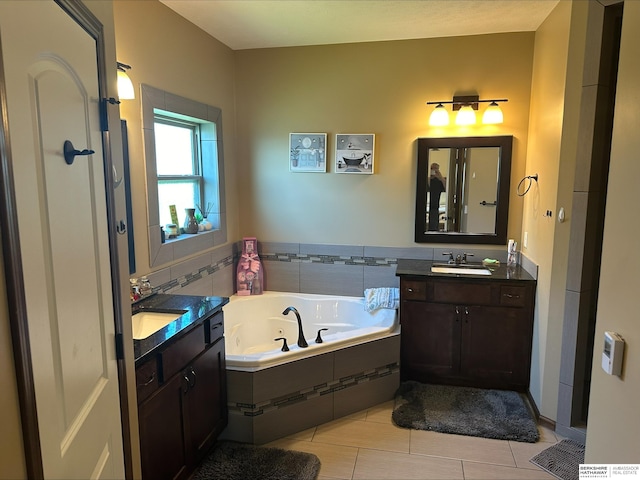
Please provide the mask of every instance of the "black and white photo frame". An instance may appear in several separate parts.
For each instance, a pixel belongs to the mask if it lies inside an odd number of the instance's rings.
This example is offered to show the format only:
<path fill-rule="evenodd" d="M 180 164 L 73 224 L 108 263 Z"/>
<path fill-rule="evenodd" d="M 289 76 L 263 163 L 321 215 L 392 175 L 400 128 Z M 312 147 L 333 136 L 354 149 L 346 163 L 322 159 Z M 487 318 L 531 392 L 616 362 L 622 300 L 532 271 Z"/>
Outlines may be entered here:
<path fill-rule="evenodd" d="M 335 173 L 373 174 L 374 170 L 374 152 L 375 134 L 336 134 L 335 159 Z"/>
<path fill-rule="evenodd" d="M 327 133 L 290 133 L 289 138 L 289 172 L 318 172 L 325 173 L 327 170 L 327 158 L 326 154 L 327 138 Z"/>

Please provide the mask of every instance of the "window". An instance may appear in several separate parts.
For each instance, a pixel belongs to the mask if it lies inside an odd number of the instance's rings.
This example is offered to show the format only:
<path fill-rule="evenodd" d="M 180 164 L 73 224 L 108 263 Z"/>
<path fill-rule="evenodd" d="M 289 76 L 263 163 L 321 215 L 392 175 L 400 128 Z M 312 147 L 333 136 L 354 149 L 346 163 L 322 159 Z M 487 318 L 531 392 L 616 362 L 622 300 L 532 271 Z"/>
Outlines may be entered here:
<path fill-rule="evenodd" d="M 202 168 L 199 144 L 200 132 L 199 123 L 177 120 L 166 113 L 166 115 L 155 114 L 154 127 L 157 177 L 158 189 L 158 202 L 161 226 L 173 223 L 170 214 L 170 205 L 175 205 L 177 211 L 182 215 L 186 208 L 192 208 L 200 206 L 204 209 L 203 194 L 204 179 L 201 174 Z"/>
<path fill-rule="evenodd" d="M 226 242 L 226 231 L 222 139 L 217 137 L 222 130 L 222 116 L 219 108 L 193 101 L 143 84 L 141 92 L 147 187 L 147 200 L 150 267 L 171 262 Z M 207 219 L 214 226 L 212 230 L 191 235 L 187 234 L 180 235 L 177 239 L 161 242 L 161 227 L 172 223 L 168 205 L 176 205 L 179 227 L 183 226 L 186 208 L 212 206 Z"/>

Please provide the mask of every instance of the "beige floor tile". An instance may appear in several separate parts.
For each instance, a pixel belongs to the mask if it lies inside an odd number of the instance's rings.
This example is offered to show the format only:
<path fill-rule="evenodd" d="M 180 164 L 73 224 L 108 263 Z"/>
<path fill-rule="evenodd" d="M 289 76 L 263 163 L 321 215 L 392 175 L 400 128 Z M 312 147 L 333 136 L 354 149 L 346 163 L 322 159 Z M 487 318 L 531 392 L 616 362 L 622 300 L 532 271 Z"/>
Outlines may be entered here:
<path fill-rule="evenodd" d="M 411 442 L 410 453 L 415 454 L 431 455 L 470 461 L 490 463 L 516 467 L 512 452 L 507 441 L 459 435 L 454 435 L 428 431 L 411 430 Z"/>
<path fill-rule="evenodd" d="M 364 421 L 366 418 L 367 414 L 367 410 L 365 409 L 366 410 L 359 411 L 343 417 L 340 418 L 342 419 L 357 420 L 361 420 Z"/>
<path fill-rule="evenodd" d="M 538 429 L 540 436 L 539 442 L 545 442 L 556 443 L 560 439 L 553 430 L 547 427 L 542 426 L 538 426 Z"/>
<path fill-rule="evenodd" d="M 393 424 L 391 416 L 393 411 L 394 401 L 386 402 L 371 408 L 367 410 L 366 421 L 380 423 Z"/>
<path fill-rule="evenodd" d="M 393 426 L 381 423 L 361 421 L 357 421 L 341 419 L 318 427 L 313 439 L 313 443 L 317 442 L 390 451 L 409 453 L 409 447 L 410 431 Z"/>
<path fill-rule="evenodd" d="M 462 462 L 458 460 L 449 459 L 419 455 L 414 455 L 365 449 L 360 449 L 357 457 L 353 480 L 372 480 L 395 479 L 411 480 L 418 479 L 443 479 L 454 480 L 463 479 Z"/>
<path fill-rule="evenodd" d="M 314 427 L 309 429 L 298 432 L 288 436 L 285 438 L 307 441 L 312 441 L 314 435 L 316 430 L 316 427 Z"/>
<path fill-rule="evenodd" d="M 524 468 L 537 470 L 540 468 L 533 464 L 529 460 L 543 450 L 553 445 L 554 443 L 543 442 L 529 443 L 511 441 L 509 442 L 517 467 L 520 468 Z"/>
<path fill-rule="evenodd" d="M 315 454 L 321 462 L 321 466 L 319 478 L 344 479 L 351 479 L 355 465 L 358 449 L 339 445 L 334 445 L 302 441 L 297 441 L 293 439 L 280 439 L 267 445 L 269 446 Z"/>
<path fill-rule="evenodd" d="M 463 462 L 464 476 L 465 480 L 485 480 L 489 479 L 494 480 L 543 480 L 556 479 L 542 470 L 531 470 L 483 463 L 467 462 Z"/>

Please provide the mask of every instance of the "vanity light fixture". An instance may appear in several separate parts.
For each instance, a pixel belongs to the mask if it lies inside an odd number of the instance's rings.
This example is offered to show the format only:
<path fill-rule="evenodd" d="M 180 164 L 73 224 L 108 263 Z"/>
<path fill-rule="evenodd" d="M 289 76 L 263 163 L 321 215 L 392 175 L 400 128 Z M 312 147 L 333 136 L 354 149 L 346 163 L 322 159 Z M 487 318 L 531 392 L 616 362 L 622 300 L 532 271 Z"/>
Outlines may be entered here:
<path fill-rule="evenodd" d="M 118 96 L 120 100 L 135 99 L 135 93 L 133 85 L 131 79 L 127 76 L 126 70 L 131 69 L 131 66 L 117 61 L 117 80 Z"/>
<path fill-rule="evenodd" d="M 452 104 L 452 111 L 458 111 L 455 121 L 456 125 L 471 125 L 476 123 L 476 116 L 475 112 L 479 107 L 478 103 L 491 103 L 483 114 L 482 121 L 483 124 L 498 124 L 503 122 L 503 114 L 498 103 L 507 102 L 508 99 L 481 99 L 476 95 L 470 95 L 468 96 L 454 96 L 452 101 L 434 101 L 426 102 L 427 105 L 436 105 L 436 106 L 430 117 L 429 122 L 430 126 L 445 126 L 449 124 L 449 116 L 444 106 L 446 104 Z"/>

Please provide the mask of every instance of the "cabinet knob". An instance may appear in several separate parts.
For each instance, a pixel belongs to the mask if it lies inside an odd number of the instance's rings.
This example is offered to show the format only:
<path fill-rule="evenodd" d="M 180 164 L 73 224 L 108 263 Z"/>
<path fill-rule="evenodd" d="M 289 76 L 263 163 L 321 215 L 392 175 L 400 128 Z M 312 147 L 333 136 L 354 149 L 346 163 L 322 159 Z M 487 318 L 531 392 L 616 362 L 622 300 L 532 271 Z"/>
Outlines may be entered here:
<path fill-rule="evenodd" d="M 192 366 L 190 369 L 190 373 L 192 376 L 192 381 L 189 382 L 189 386 L 190 388 L 194 388 L 196 384 L 196 373 L 193 368 Z"/>
<path fill-rule="evenodd" d="M 520 295 L 515 295 L 507 293 L 506 293 L 502 296 L 512 299 L 519 299 L 520 297 Z"/>
<path fill-rule="evenodd" d="M 414 292 L 413 288 L 409 287 L 407 287 L 406 290 L 407 292 L 412 293 Z"/>

